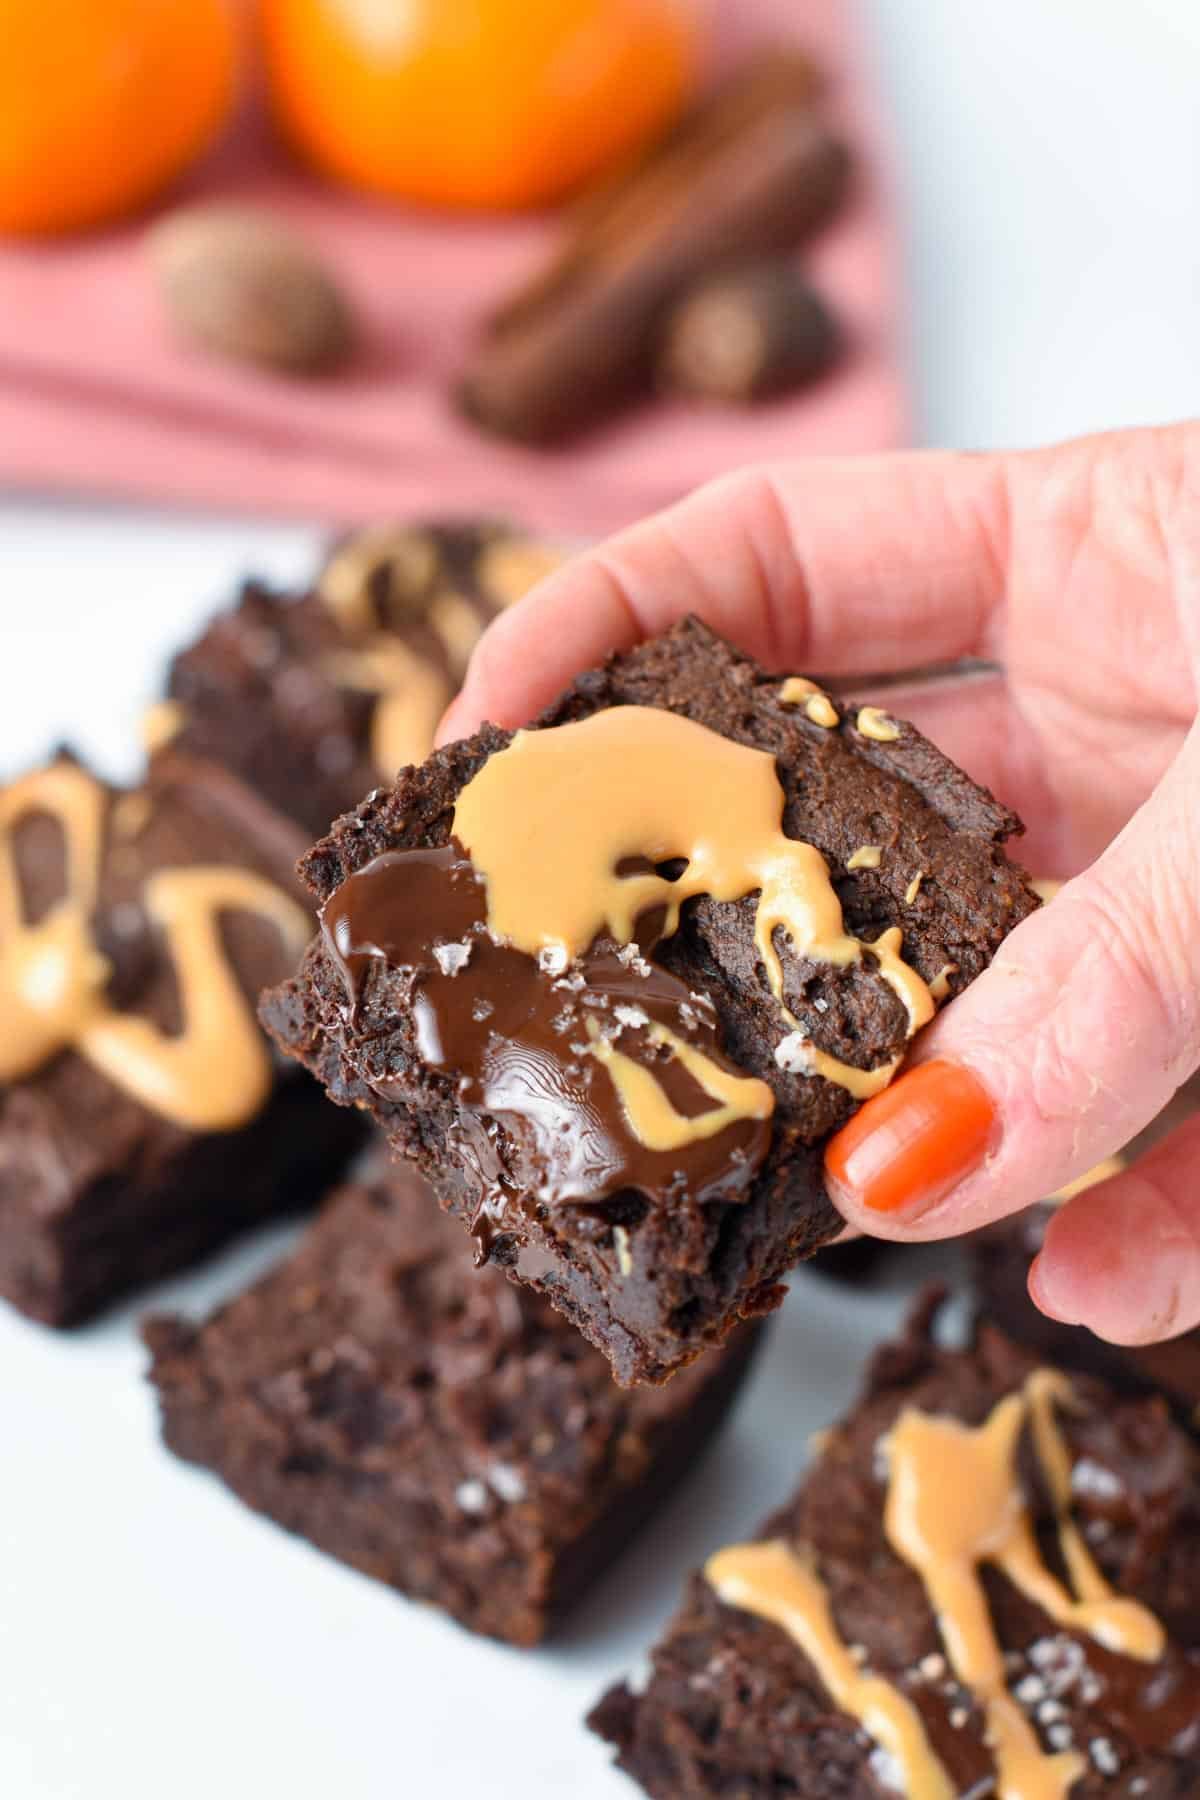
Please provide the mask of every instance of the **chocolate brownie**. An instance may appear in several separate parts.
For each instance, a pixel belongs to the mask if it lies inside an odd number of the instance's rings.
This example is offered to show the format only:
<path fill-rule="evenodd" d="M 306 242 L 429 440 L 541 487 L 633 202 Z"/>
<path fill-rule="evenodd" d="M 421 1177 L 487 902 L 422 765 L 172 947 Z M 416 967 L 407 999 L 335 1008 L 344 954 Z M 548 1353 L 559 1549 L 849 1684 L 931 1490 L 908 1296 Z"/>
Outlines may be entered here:
<path fill-rule="evenodd" d="M 223 768 L 167 753 L 138 790 L 117 793 L 68 756 L 0 790 L 0 1291 L 30 1316 L 58 1326 L 81 1321 L 121 1293 L 186 1265 L 250 1222 L 316 1198 L 361 1136 L 359 1121 L 328 1106 L 308 1076 L 275 1058 L 253 1016 L 258 985 L 293 969 L 313 922 L 293 872 L 298 833 Z"/>
<path fill-rule="evenodd" d="M 1043 1246 L 1046 1228 L 1056 1209 L 1053 1199 L 978 1231 L 965 1240 L 971 1279 L 980 1313 L 995 1322 L 1014 1338 L 1065 1367 L 1095 1374 L 1128 1393 L 1162 1392 L 1183 1422 L 1200 1427 L 1200 1329 L 1159 1343 L 1125 1347 L 1109 1344 L 1083 1327 L 1050 1319 L 1035 1305 L 1028 1292 L 1028 1268 Z M 1200 1077 L 1184 1085 L 1162 1114 L 1128 1147 L 1123 1160 L 1134 1161 L 1200 1109 Z M 1092 1172 L 1098 1179 L 1111 1170 L 1103 1166 Z"/>
<path fill-rule="evenodd" d="M 616 1686 L 592 1712 L 591 1727 L 617 1747 L 619 1765 L 659 1800 L 793 1796 L 800 1800 L 885 1800 L 888 1795 L 974 1800 L 997 1794 L 1164 1800 L 1200 1791 L 1200 1450 L 1175 1426 L 1161 1400 L 1122 1398 L 1092 1378 L 1057 1375 L 989 1327 L 965 1351 L 937 1347 L 924 1312 L 901 1342 L 877 1352 L 859 1405 L 822 1439 L 817 1462 L 793 1499 L 767 1520 L 754 1542 L 720 1551 L 689 1582 L 681 1608 L 656 1649 L 645 1691 Z"/>
<path fill-rule="evenodd" d="M 428 753 L 437 721 L 456 690 L 475 642 L 492 616 L 521 595 L 559 559 L 549 548 L 499 524 L 462 522 L 374 528 L 344 539 L 333 551 L 312 594 L 281 595 L 251 581 L 234 607 L 215 618 L 199 639 L 173 659 L 164 703 L 147 720 L 148 736 L 224 763 L 313 835 L 323 831 L 375 784 Z"/>
<path fill-rule="evenodd" d="M 358 1179 L 336 1192 L 289 1260 L 199 1326 L 162 1318 L 145 1325 L 167 1444 L 181 1456 L 213 1469 L 251 1506 L 370 1575 L 447 1611 L 473 1630 L 526 1646 L 538 1642 L 686 1473 L 719 1424 L 752 1360 L 759 1328 L 752 1325 L 666 1387 L 628 1394 L 615 1387 L 605 1362 L 542 1298 L 510 1285 L 497 1270 L 473 1274 L 468 1242 L 432 1202 L 420 1175 L 375 1153 Z"/>
<path fill-rule="evenodd" d="M 659 1380 L 725 1335 L 735 1321 L 778 1305 L 781 1275 L 841 1228 L 821 1175 L 824 1140 L 893 1074 L 914 1028 L 984 968 L 1007 931 L 1038 903 L 1001 847 L 1019 823 L 910 727 L 765 673 L 694 619 L 583 676 L 524 734 L 486 727 L 369 797 L 301 865 L 323 908 L 324 929 L 295 979 L 264 999 L 264 1018 L 284 1049 L 306 1062 L 340 1103 L 367 1106 L 398 1151 L 417 1160 L 444 1204 L 476 1233 L 481 1253 L 541 1288 L 609 1357 L 619 1381 Z"/>

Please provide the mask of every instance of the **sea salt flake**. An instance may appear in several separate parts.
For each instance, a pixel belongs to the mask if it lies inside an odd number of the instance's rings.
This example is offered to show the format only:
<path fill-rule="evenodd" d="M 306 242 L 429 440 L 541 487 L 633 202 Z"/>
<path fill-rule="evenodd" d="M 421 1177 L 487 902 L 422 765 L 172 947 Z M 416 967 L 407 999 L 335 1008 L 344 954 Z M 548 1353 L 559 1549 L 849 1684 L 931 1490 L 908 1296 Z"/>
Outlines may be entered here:
<path fill-rule="evenodd" d="M 1120 1758 L 1111 1740 L 1104 1738 L 1096 1738 L 1089 1743 L 1089 1752 L 1093 1763 L 1102 1776 L 1113 1777 L 1119 1773 L 1121 1765 Z"/>
<path fill-rule="evenodd" d="M 438 944 L 433 947 L 433 955 L 443 975 L 450 977 L 456 976 L 468 963 L 471 955 L 472 946 L 469 940 L 458 942 Z"/>
<path fill-rule="evenodd" d="M 496 1463 L 487 1470 L 487 1482 L 499 1498 L 509 1504 L 516 1504 L 525 1498 L 527 1490 L 525 1482 L 519 1471 L 507 1463 Z"/>
<path fill-rule="evenodd" d="M 539 968 L 545 973 L 558 976 L 565 972 L 569 961 L 565 945 L 560 944 L 542 946 L 538 953 L 537 960 Z"/>
<path fill-rule="evenodd" d="M 473 1478 L 461 1482 L 455 1491 L 455 1500 L 461 1511 L 468 1514 L 480 1514 L 486 1510 L 488 1502 L 487 1490 L 483 1481 Z"/>
<path fill-rule="evenodd" d="M 630 1029 L 648 1026 L 650 1022 L 648 1014 L 639 1006 L 632 1004 L 617 1004 L 614 1008 L 614 1017 L 623 1026 Z"/>

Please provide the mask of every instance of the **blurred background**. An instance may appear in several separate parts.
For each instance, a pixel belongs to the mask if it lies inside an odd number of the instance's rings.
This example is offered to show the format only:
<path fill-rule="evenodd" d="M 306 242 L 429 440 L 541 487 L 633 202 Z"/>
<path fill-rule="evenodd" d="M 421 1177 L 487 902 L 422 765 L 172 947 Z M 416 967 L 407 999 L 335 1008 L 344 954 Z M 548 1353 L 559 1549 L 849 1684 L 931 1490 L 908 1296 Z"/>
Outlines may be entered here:
<path fill-rule="evenodd" d="M 569 212 L 538 219 L 424 212 L 335 190 L 254 125 L 222 123 L 228 103 L 219 66 L 192 136 L 216 146 L 134 218 L 80 234 L 0 242 L 0 554 L 5 645 L 0 690 L 10 756 L 32 754 L 73 723 L 101 665 L 114 702 L 94 728 L 105 759 L 119 763 L 149 666 L 198 626 L 248 567 L 290 583 L 305 580 L 325 525 L 388 511 L 501 510 L 576 537 L 619 523 L 706 474 L 745 457 L 794 449 L 1033 443 L 1084 429 L 1183 416 L 1198 405 L 1197 361 L 1200 16 L 1187 0 L 1067 0 L 965 9 L 948 0 L 759 5 L 731 0 L 715 7 L 717 50 L 691 42 L 707 31 L 700 9 L 681 26 L 676 7 L 633 9 L 654 50 L 655 92 L 631 110 L 628 74 L 617 65 L 595 99 L 637 141 L 664 129 L 703 66 L 735 70 L 759 39 L 812 53 L 829 86 L 826 116 L 854 160 L 850 189 L 797 255 L 847 337 L 829 369 L 783 397 L 754 406 L 645 401 L 552 450 L 525 451 L 462 420 L 449 394 L 484 317 L 572 236 Z M 243 203 L 294 223 L 300 242 L 344 292 L 356 342 L 340 368 L 289 376 L 212 351 L 168 315 L 146 232 L 193 201 Z M 416 127 L 392 150 L 371 137 L 363 81 L 318 46 L 296 81 L 318 118 L 290 128 L 318 133 L 322 105 L 370 170 L 485 184 L 494 155 L 481 128 L 474 169 L 457 114 L 520 84 L 502 63 L 458 70 L 447 128 L 463 166 L 441 168 Z M 109 653 L 104 632 L 133 594 L 142 653 L 135 668 Z M 279 37 L 300 56 L 314 36 L 300 3 L 274 8 Z M 384 44 L 387 0 L 347 0 L 341 12 Z M 96 156 L 77 143 L 59 175 L 67 196 Z M 512 157 L 510 199 L 538 191 L 537 143 L 530 172 Z M 129 8 L 78 0 L 93 33 Z M 575 138 L 562 103 L 546 130 Z M 25 190 L 12 149 L 5 179 Z M 52 12 L 11 3 L 12 18 Z M 65 631 L 80 654 L 60 655 Z M 142 145 L 135 107 L 128 134 Z M 182 21 L 191 0 L 165 11 Z"/>
<path fill-rule="evenodd" d="M 290 591 L 311 585 L 332 532 L 381 519 L 500 515 L 553 543 L 579 544 L 754 456 L 926 446 L 1018 445 L 1200 411 L 1200 10 L 1194 0 L 696 0 L 268 0 L 232 10 L 219 0 L 0 0 L 0 770 L 16 771 L 65 737 L 122 777 L 140 767 L 142 710 L 163 693 L 165 667 L 254 572 Z M 845 1402 L 865 1353 L 899 1314 L 895 1295 L 854 1300 L 803 1274 L 731 1440 L 555 1654 L 520 1660 L 427 1618 L 233 1509 L 214 1485 L 188 1479 L 159 1450 L 132 1302 L 85 1336 L 64 1341 L 0 1316 L 0 1789 L 23 1800 L 260 1793 L 473 1793 L 484 1740 L 492 1795 L 624 1792 L 577 1722 L 603 1682 L 632 1663 L 673 1601 L 681 1567 L 779 1497 L 807 1436 Z M 282 1229 L 153 1295 L 194 1313 L 238 1290 L 292 1240 Z"/>

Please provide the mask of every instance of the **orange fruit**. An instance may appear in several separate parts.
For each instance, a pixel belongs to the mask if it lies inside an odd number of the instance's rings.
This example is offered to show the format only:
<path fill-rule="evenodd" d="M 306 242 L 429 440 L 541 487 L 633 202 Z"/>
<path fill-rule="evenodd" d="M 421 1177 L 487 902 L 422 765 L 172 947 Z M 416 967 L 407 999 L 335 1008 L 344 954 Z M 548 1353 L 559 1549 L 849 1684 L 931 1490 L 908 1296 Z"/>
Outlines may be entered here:
<path fill-rule="evenodd" d="M 536 206 L 556 199 L 633 151 L 671 122 L 692 89 L 703 36 L 696 8 L 678 0 L 261 0 L 267 65 L 275 114 L 287 138 L 318 168 L 343 181 L 382 194 L 438 205 L 490 209 Z"/>
<path fill-rule="evenodd" d="M 237 44 L 236 22 L 229 0 L 0 0 L 0 231 L 48 234 L 95 224 L 126 214 L 149 199 L 200 154 L 227 113 L 233 93 Z"/>

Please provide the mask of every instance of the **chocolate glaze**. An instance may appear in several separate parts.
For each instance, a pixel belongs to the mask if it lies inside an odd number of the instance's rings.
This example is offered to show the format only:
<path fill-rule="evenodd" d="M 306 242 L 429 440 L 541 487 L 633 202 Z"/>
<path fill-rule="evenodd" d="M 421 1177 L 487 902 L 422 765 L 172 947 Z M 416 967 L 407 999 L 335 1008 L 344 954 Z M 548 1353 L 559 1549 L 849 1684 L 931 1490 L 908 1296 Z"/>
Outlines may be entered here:
<path fill-rule="evenodd" d="M 428 1066 L 458 1075 L 465 1146 L 491 1194 L 472 1223 L 485 1258 L 516 1190 L 494 1147 L 495 1119 L 502 1118 L 522 1160 L 519 1186 L 542 1206 L 593 1206 L 634 1194 L 655 1205 L 687 1192 L 696 1200 L 736 1201 L 745 1195 L 769 1148 L 770 1120 L 744 1119 L 676 1151 L 652 1151 L 633 1134 L 611 1077 L 591 1051 L 589 1029 L 619 1040 L 621 1051 L 652 1071 L 674 1108 L 688 1118 L 699 1115 L 715 1104 L 676 1059 L 649 1039 L 648 1024 L 664 1025 L 723 1069 L 739 1072 L 721 1053 L 712 1002 L 630 947 L 599 938 L 585 956 L 558 970 L 523 952 L 493 941 L 486 926 L 486 888 L 459 846 L 387 852 L 347 879 L 321 910 L 323 937 L 346 982 L 348 1025 L 373 964 L 411 972 L 415 1051 Z M 639 933 L 643 951 L 652 948 L 644 919 Z M 371 1084 L 387 1100 L 391 1084 L 385 1080 Z"/>

